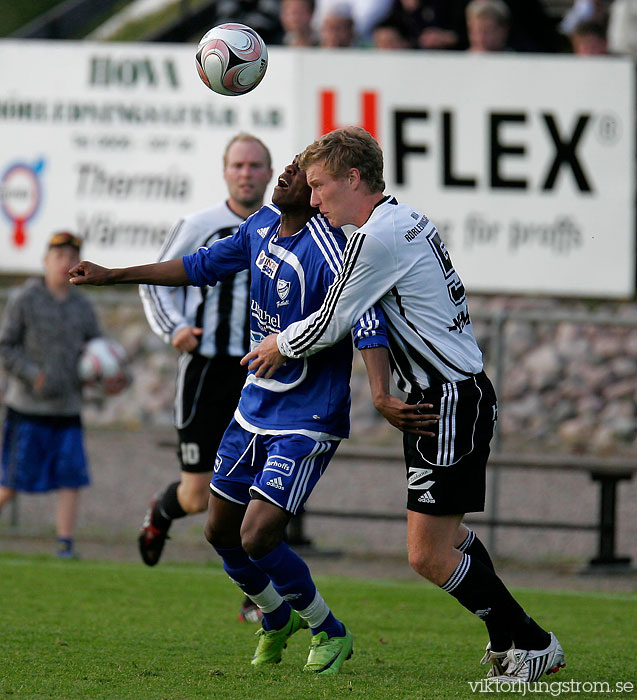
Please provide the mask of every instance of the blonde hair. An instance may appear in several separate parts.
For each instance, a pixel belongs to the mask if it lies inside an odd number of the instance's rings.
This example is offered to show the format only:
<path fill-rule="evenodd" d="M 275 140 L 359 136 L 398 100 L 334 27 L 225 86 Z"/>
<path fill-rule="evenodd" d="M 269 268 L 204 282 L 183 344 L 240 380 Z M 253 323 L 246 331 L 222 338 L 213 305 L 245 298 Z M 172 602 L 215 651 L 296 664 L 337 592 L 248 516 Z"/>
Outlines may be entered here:
<path fill-rule="evenodd" d="M 308 146 L 299 157 L 299 167 L 304 171 L 311 165 L 320 162 L 326 171 L 336 178 L 343 178 L 352 167 L 359 170 L 362 181 L 366 183 L 372 193 L 383 192 L 385 187 L 383 176 L 383 156 L 381 148 L 375 139 L 365 130 L 359 127 L 350 126 L 337 129 L 323 136 Z"/>
<path fill-rule="evenodd" d="M 471 20 L 475 18 L 488 17 L 492 17 L 500 26 L 508 26 L 510 19 L 510 11 L 507 5 L 501 0 L 472 0 L 466 7 L 465 11 L 467 19 Z"/>
<path fill-rule="evenodd" d="M 224 168 L 227 166 L 228 154 L 231 147 L 238 142 L 254 142 L 261 146 L 265 154 L 266 165 L 269 170 L 272 166 L 272 161 L 270 152 L 266 145 L 261 140 L 255 136 L 246 132 L 240 132 L 233 136 L 226 146 L 223 155 L 223 162 Z"/>

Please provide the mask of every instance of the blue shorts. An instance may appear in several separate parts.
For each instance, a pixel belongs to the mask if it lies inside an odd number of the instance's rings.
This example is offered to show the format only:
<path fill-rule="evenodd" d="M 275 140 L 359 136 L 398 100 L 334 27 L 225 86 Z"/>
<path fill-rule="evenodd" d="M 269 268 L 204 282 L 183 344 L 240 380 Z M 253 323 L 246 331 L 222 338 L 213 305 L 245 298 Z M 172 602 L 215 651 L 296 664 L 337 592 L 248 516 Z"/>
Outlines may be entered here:
<path fill-rule="evenodd" d="M 88 466 L 83 441 L 83 432 L 79 417 L 59 418 L 42 418 L 24 415 L 12 410 L 8 409 L 4 425 L 4 437 L 2 451 L 2 471 L 0 479 L 0 485 L 19 491 L 41 493 L 62 488 L 78 488 L 89 484 Z"/>
<path fill-rule="evenodd" d="M 297 433 L 282 435 L 261 435 L 246 431 L 233 419 L 226 430 L 218 451 L 210 486 L 213 493 L 236 503 L 247 505 L 252 497 L 262 498 L 273 503 L 293 515 L 302 512 L 304 504 L 327 467 L 341 440 L 318 441 Z"/>

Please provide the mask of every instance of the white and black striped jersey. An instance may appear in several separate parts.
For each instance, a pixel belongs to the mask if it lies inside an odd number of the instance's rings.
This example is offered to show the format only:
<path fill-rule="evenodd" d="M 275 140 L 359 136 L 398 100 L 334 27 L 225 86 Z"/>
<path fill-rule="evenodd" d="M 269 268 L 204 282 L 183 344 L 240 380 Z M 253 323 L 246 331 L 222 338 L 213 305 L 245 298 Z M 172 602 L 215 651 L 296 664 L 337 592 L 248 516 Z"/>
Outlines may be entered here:
<path fill-rule="evenodd" d="M 379 301 L 385 314 L 392 366 L 398 387 L 408 393 L 418 388 L 425 388 L 436 382 L 460 381 L 483 370 L 482 355 L 474 336 L 468 311 L 464 287 L 436 228 L 425 214 L 387 195 L 374 209 L 367 222 L 352 234 L 346 247 L 343 268 L 330 287 L 320 308 L 304 320 L 291 324 L 278 337 L 279 350 L 286 356 L 296 358 L 309 355 L 329 346 L 347 334 L 358 317 L 371 305 Z"/>
<path fill-rule="evenodd" d="M 192 287 L 176 287 L 140 285 L 140 294 L 147 319 L 153 331 L 168 343 L 179 329 L 186 326 L 202 327 L 203 331 L 197 352 L 205 357 L 222 356 L 242 357 L 249 349 L 249 271 L 243 270 L 227 277 L 216 286 Z M 236 232 L 243 219 L 232 211 L 224 201 L 209 208 L 187 215 L 176 223 L 170 231 L 160 253 L 159 261 L 172 260 L 194 252 Z"/>

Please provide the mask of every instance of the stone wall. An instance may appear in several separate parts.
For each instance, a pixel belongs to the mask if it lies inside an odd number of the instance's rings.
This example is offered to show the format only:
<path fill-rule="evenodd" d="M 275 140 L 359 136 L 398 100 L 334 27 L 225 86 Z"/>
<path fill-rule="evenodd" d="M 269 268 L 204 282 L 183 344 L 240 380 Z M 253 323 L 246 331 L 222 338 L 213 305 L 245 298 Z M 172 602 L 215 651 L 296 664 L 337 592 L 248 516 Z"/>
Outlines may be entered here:
<path fill-rule="evenodd" d="M 487 371 L 495 382 L 501 375 L 499 390 L 500 411 L 499 437 L 501 449 L 609 454 L 637 456 L 637 302 L 593 302 L 514 297 L 475 297 L 470 299 L 474 330 L 484 351 Z M 134 429 L 171 426 L 177 354 L 149 330 L 137 294 L 132 290 L 99 290 L 87 291 L 97 305 L 105 332 L 122 342 L 129 355 L 133 384 L 119 396 L 104 399 L 88 391 L 85 418 L 88 426 L 121 426 Z M 363 362 L 356 354 L 352 379 L 352 438 L 380 446 L 396 439 L 396 433 L 372 408 Z M 498 374 L 496 349 L 497 317 L 512 315 L 503 325 L 502 373 Z M 610 319 L 611 323 L 579 322 L 583 319 Z M 0 372 L 0 401 L 5 379 Z M 6 294 L 0 297 L 0 314 L 6 299 Z M 556 315 L 571 320 L 551 321 Z"/>

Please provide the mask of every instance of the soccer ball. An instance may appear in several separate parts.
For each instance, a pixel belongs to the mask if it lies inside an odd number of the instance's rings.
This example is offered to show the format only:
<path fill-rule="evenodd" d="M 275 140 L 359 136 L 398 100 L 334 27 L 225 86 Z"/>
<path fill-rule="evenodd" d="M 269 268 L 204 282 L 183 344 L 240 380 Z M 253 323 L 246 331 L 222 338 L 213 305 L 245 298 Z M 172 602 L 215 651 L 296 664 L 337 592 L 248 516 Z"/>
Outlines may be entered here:
<path fill-rule="evenodd" d="M 212 28 L 202 38 L 198 45 L 195 58 L 198 73 L 205 85 L 218 94 L 229 96 L 239 96 L 252 90 L 263 80 L 268 64 L 268 57 L 266 45 L 258 34 L 248 26 L 237 23 L 225 23 Z"/>
<path fill-rule="evenodd" d="M 78 372 L 80 379 L 84 385 L 101 387 L 110 380 L 127 377 L 125 381 L 120 381 L 117 385 L 117 391 L 121 391 L 129 382 L 127 371 L 128 358 L 124 349 L 115 339 L 104 337 L 98 337 L 89 341 L 85 346 L 78 364 Z M 111 391 L 113 386 L 109 386 L 109 393 L 117 393 Z"/>

